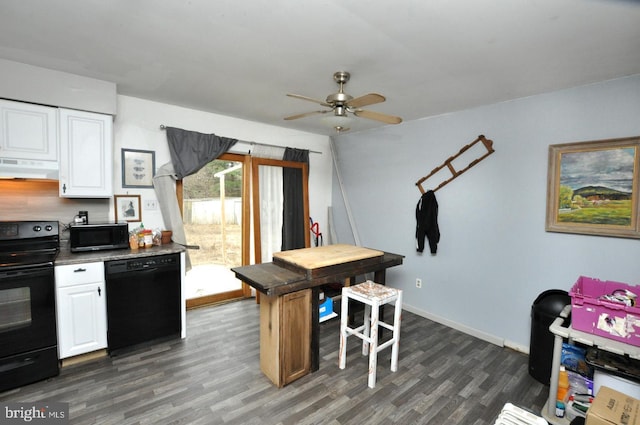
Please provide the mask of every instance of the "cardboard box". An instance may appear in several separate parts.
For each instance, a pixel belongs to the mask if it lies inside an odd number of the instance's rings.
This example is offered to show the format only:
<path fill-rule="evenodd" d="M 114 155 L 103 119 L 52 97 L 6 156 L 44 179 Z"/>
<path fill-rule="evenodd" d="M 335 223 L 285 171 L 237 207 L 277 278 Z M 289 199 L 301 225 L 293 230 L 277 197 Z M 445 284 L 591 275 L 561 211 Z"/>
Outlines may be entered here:
<path fill-rule="evenodd" d="M 587 412 L 586 421 L 586 425 L 640 425 L 640 400 L 636 399 L 625 394 L 614 390 L 606 386 L 602 386 L 596 395 L 592 404 Z"/>
<path fill-rule="evenodd" d="M 601 387 L 605 386 L 640 400 L 640 382 L 635 382 L 604 370 L 596 369 L 594 372 L 593 384 L 594 394 L 598 392 Z"/>

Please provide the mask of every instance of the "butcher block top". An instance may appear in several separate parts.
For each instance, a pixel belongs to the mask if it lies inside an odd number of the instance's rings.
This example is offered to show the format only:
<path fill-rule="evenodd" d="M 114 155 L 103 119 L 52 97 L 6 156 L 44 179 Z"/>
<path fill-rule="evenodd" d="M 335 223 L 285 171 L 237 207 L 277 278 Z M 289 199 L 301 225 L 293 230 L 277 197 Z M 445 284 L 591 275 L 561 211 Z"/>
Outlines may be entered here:
<path fill-rule="evenodd" d="M 329 268 L 339 265 L 347 265 L 357 263 L 377 263 L 383 260 L 384 252 L 372 249 L 343 244 L 338 244 L 319 247 L 307 248 L 278 252 L 273 254 L 273 263 L 281 267 L 297 272 L 306 274 L 307 279 L 322 276 L 327 272 Z"/>
<path fill-rule="evenodd" d="M 284 294 L 331 283 L 339 282 L 350 277 L 372 273 L 383 272 L 388 268 L 403 264 L 404 256 L 376 250 L 348 245 L 332 245 L 323 247 L 307 248 L 276 253 L 273 257 L 273 262 L 236 267 L 231 269 L 235 273 L 236 277 L 264 294 L 278 296 Z"/>
<path fill-rule="evenodd" d="M 343 244 L 332 245 L 310 248 L 305 248 L 278 252 L 273 254 L 273 261 L 286 262 L 306 270 L 319 268 L 342 263 L 383 256 L 384 252 L 372 249 Z"/>

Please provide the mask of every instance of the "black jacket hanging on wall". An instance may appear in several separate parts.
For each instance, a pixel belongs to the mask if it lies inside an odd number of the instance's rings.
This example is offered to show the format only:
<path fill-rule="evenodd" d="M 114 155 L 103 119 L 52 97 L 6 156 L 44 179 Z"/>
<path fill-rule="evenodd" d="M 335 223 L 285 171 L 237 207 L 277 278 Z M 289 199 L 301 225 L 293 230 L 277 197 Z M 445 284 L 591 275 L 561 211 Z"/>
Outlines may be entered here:
<path fill-rule="evenodd" d="M 424 239 L 427 237 L 429 242 L 430 252 L 435 255 L 437 249 L 437 244 L 440 239 L 440 234 L 437 220 L 438 210 L 438 204 L 433 191 L 429 190 L 421 196 L 421 198 L 416 207 L 416 222 L 417 220 L 416 232 L 417 252 L 423 252 L 425 243 Z"/>

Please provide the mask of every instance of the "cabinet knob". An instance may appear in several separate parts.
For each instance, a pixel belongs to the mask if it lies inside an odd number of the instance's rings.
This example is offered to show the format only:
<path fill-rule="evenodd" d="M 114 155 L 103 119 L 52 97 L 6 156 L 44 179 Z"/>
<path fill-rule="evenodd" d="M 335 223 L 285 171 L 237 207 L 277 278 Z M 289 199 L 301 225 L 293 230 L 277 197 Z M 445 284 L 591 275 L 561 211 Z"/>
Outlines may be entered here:
<path fill-rule="evenodd" d="M 74 272 L 74 273 L 81 272 L 86 272 L 86 269 L 84 268 L 77 268 L 79 269 L 75 269 Z"/>
<path fill-rule="evenodd" d="M 101 296 L 101 289 L 102 288 L 98 287 L 98 295 Z"/>

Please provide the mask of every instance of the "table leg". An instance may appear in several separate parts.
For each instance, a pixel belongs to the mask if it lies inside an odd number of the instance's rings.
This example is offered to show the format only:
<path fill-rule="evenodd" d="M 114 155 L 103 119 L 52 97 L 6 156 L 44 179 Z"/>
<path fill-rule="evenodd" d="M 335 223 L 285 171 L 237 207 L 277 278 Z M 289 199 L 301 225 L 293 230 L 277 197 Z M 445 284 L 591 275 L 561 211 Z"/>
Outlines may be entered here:
<path fill-rule="evenodd" d="M 320 287 L 312 287 L 311 325 L 311 372 L 319 371 L 319 347 L 320 333 L 319 310 L 319 301 Z"/>
<path fill-rule="evenodd" d="M 343 284 L 343 286 L 347 287 L 352 286 L 356 284 L 356 276 L 352 276 L 344 279 Z M 350 305 L 349 312 L 348 323 L 351 324 L 354 322 L 355 318 L 355 314 L 354 310 Z"/>
<path fill-rule="evenodd" d="M 384 270 L 379 270 L 374 273 L 374 282 L 384 285 L 386 284 L 386 269 L 382 269 Z"/>

